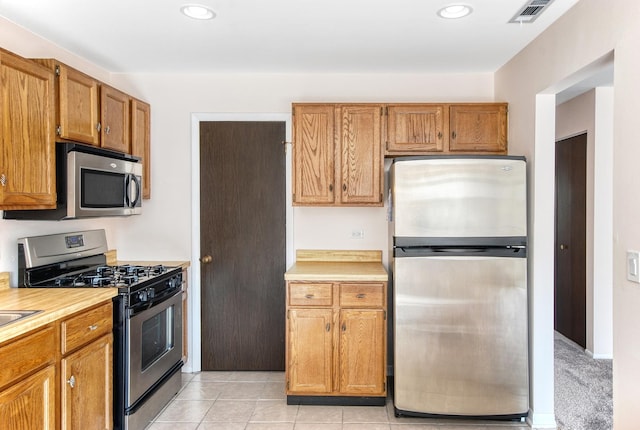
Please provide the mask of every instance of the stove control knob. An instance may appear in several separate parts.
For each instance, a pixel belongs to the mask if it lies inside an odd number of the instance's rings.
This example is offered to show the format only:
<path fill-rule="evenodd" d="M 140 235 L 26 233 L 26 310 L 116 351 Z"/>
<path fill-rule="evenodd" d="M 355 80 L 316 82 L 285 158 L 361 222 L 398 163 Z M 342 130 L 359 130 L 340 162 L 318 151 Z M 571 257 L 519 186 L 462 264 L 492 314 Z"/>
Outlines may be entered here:
<path fill-rule="evenodd" d="M 148 291 L 148 297 L 151 301 L 155 296 L 155 289 L 153 287 L 149 287 L 147 291 Z"/>
<path fill-rule="evenodd" d="M 149 298 L 148 295 L 147 290 L 140 290 L 138 293 L 138 298 L 140 301 L 141 302 L 147 302 Z"/>
<path fill-rule="evenodd" d="M 180 284 L 180 282 L 177 276 L 174 276 L 167 281 L 167 285 L 171 290 L 179 288 Z"/>

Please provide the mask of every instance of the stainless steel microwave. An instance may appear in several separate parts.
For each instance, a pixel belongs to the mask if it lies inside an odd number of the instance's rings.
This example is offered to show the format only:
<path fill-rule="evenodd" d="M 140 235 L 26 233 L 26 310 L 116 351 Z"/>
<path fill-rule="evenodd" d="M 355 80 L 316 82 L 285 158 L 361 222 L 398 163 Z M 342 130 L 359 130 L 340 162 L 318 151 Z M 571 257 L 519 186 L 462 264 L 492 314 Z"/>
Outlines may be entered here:
<path fill-rule="evenodd" d="M 86 145 L 73 143 L 56 143 L 56 174 L 57 204 L 55 209 L 35 210 L 15 210 L 2 212 L 5 219 L 53 220 L 82 218 L 89 217 L 120 216 L 140 214 L 142 210 L 142 165 L 139 158 L 127 154 Z"/>

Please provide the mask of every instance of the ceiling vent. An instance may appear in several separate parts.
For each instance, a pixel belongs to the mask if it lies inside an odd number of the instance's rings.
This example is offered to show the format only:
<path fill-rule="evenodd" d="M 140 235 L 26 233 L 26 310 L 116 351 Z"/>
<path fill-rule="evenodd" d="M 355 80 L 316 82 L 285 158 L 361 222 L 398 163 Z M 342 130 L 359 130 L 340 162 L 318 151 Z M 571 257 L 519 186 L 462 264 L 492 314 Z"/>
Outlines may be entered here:
<path fill-rule="evenodd" d="M 519 11 L 508 23 L 531 23 L 535 21 L 540 15 L 554 0 L 529 0 Z"/>

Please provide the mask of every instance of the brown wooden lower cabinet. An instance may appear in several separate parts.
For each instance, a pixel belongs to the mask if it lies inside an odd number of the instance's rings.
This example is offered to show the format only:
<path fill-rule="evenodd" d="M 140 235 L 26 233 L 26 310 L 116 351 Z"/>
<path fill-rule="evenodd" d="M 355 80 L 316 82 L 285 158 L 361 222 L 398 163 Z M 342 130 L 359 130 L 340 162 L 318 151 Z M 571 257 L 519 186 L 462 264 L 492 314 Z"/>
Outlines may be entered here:
<path fill-rule="evenodd" d="M 78 312 L 0 345 L 0 426 L 3 430 L 46 429 L 113 429 L 112 410 L 113 406 L 112 377 L 113 348 L 112 327 L 112 302 L 110 300 L 101 304 Z"/>
<path fill-rule="evenodd" d="M 55 365 L 50 365 L 36 373 L 21 380 L 0 392 L 0 421 L 3 429 L 10 430 L 34 429 L 51 430 L 56 429 L 55 416 L 55 392 L 56 388 L 55 379 Z"/>
<path fill-rule="evenodd" d="M 287 286 L 287 331 L 286 388 L 288 404 L 335 404 L 384 405 L 386 396 L 386 282 L 308 282 L 288 281 Z"/>
<path fill-rule="evenodd" d="M 62 359 L 61 412 L 62 429 L 108 429 L 113 428 L 112 397 L 112 346 L 113 342 L 111 333 L 95 341 Z"/>

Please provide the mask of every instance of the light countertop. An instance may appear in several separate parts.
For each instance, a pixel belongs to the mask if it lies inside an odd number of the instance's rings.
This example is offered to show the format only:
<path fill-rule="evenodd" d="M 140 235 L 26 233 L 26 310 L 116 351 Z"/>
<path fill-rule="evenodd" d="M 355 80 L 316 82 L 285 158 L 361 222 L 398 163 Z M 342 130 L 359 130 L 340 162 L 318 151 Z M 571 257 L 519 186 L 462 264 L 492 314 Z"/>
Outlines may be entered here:
<path fill-rule="evenodd" d="M 118 292 L 118 288 L 6 288 L 0 290 L 0 310 L 40 310 L 43 311 L 0 327 L 0 343 L 1 343 L 46 325 L 52 322 L 106 301 L 110 301 Z"/>
<path fill-rule="evenodd" d="M 381 281 L 385 283 L 388 279 L 388 275 L 381 261 L 381 251 L 345 251 L 323 250 L 298 250 L 296 254 L 296 262 L 285 272 L 284 280 L 311 281 Z"/>

